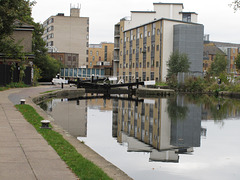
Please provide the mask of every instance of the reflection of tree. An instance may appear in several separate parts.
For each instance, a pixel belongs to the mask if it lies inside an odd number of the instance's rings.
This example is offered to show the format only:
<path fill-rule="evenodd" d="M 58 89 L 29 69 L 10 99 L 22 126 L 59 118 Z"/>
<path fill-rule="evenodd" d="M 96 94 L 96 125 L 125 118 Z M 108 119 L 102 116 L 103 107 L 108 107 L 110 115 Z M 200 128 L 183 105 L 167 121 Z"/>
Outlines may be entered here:
<path fill-rule="evenodd" d="M 167 102 L 167 111 L 169 116 L 172 121 L 183 120 L 184 120 L 186 116 L 188 111 L 188 107 L 184 106 L 179 106 L 177 103 L 177 99 L 176 97 L 174 98 L 169 98 Z"/>
<path fill-rule="evenodd" d="M 240 101 L 237 99 L 222 98 L 213 96 L 204 95 L 198 96 L 193 95 L 189 96 L 185 96 L 186 100 L 195 104 L 202 104 L 202 109 L 208 113 L 208 119 L 210 118 L 215 120 L 216 121 L 222 120 L 227 118 L 230 117 L 234 117 L 239 116 L 240 112 L 238 109 L 240 109 Z"/>

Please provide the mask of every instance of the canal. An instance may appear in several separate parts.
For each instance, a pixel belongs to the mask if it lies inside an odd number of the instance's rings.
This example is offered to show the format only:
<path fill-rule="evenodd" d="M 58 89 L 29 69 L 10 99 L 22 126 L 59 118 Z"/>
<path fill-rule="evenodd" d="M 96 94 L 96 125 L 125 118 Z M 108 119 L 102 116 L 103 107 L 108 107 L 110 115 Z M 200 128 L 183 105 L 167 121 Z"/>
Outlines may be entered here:
<path fill-rule="evenodd" d="M 123 96 L 111 98 L 89 98 L 89 94 L 86 99 L 52 99 L 41 104 L 41 107 L 51 115 L 57 123 L 80 141 L 84 143 L 107 160 L 118 167 L 134 179 L 139 180 L 144 179 L 166 179 L 170 180 L 177 179 L 191 180 L 204 179 L 216 179 L 220 180 L 231 179 L 240 179 L 240 142 L 238 138 L 240 134 L 240 100 L 227 99 L 205 96 L 180 96 L 164 98 L 136 98 L 128 99 Z"/>

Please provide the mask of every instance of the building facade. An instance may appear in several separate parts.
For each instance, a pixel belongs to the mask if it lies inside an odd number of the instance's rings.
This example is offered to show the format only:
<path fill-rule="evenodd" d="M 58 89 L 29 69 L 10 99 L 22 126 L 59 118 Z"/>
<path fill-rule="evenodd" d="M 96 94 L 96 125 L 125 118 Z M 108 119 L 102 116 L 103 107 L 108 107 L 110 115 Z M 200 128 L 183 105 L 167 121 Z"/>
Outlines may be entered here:
<path fill-rule="evenodd" d="M 227 63 L 227 73 L 237 74 L 239 73 L 236 67 L 236 63 L 235 59 L 236 59 L 240 51 L 240 44 L 230 43 L 223 42 L 209 41 L 209 34 L 208 37 L 204 42 L 203 64 L 203 71 L 206 72 L 208 71 L 211 66 L 211 64 L 214 60 L 217 54 L 223 55 L 226 57 Z"/>
<path fill-rule="evenodd" d="M 42 37 L 46 43 L 49 52 L 57 52 L 70 53 L 74 53 L 79 55 L 79 58 L 78 67 L 86 65 L 86 62 L 88 57 L 89 35 L 89 18 L 87 17 L 80 17 L 80 8 L 70 8 L 70 16 L 66 16 L 65 17 L 63 13 L 59 13 L 55 16 L 52 16 L 47 19 L 43 24 L 44 30 L 45 28 L 44 33 Z"/>
<path fill-rule="evenodd" d="M 172 52 L 177 51 L 187 54 L 191 63 L 190 71 L 198 72 L 202 72 L 203 46 L 203 25 L 197 23 L 197 14 L 192 12 L 183 12 L 183 3 L 153 3 L 154 7 L 154 11 L 131 11 L 131 18 L 124 18 L 120 20 L 120 22 L 115 25 L 114 40 L 114 62 L 113 66 L 114 75 L 126 82 L 133 82 L 137 77 L 141 81 L 149 80 L 162 81 L 166 81 L 167 69 L 167 62 Z"/>
<path fill-rule="evenodd" d="M 99 44 L 90 44 L 89 47 L 88 64 L 88 68 L 93 68 L 97 66 L 112 66 L 113 56 L 114 47 L 114 43 L 109 43 L 103 42 Z"/>
<path fill-rule="evenodd" d="M 67 53 L 55 52 L 51 52 L 53 53 L 49 53 L 49 55 L 60 62 L 67 68 L 78 68 L 79 66 L 79 54 L 73 53 Z"/>

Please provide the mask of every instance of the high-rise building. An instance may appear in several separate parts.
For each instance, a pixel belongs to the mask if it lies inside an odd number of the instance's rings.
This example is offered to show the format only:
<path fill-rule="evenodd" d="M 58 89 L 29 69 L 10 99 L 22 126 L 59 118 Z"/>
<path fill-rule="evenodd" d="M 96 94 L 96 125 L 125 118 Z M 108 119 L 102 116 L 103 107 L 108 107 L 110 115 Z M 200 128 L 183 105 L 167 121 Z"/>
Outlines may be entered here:
<path fill-rule="evenodd" d="M 190 67 L 190 71 L 195 72 L 202 72 L 203 56 L 203 34 L 204 29 L 203 25 L 197 23 L 197 14 L 193 12 L 183 12 L 183 3 L 153 3 L 154 7 L 154 11 L 131 11 L 131 17 L 121 19 L 120 22 L 115 25 L 114 40 L 114 63 L 113 67 L 114 75 L 126 82 L 130 82 L 137 78 L 140 80 L 147 80 L 166 81 L 167 69 L 167 62 L 170 56 L 173 51 L 178 51 L 181 53 L 186 53 L 191 63 Z"/>
<path fill-rule="evenodd" d="M 70 16 L 66 16 L 62 13 L 58 13 L 56 16 L 52 16 L 47 19 L 43 24 L 44 28 L 44 32 L 43 36 L 42 36 L 45 42 L 49 52 L 73 53 L 79 55 L 79 58 L 78 67 L 86 65 L 87 58 L 88 56 L 89 34 L 89 18 L 87 17 L 80 17 L 80 8 L 71 7 L 70 10 Z"/>

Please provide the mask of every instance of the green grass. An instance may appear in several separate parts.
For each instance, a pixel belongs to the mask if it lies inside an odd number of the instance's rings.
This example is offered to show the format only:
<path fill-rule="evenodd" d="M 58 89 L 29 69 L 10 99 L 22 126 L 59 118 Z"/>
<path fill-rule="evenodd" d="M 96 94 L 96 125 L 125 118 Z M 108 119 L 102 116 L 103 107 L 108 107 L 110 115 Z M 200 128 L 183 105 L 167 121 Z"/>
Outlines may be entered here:
<path fill-rule="evenodd" d="M 169 85 L 165 82 L 158 82 L 157 81 L 156 86 L 167 86 Z"/>
<path fill-rule="evenodd" d="M 20 84 L 20 82 L 16 83 L 17 82 L 12 82 L 12 83 L 5 85 L 7 86 L 0 87 L 0 91 L 9 90 L 7 89 L 14 88 L 20 88 L 29 87 L 29 85 L 27 85 L 21 82 Z"/>
<path fill-rule="evenodd" d="M 50 91 L 46 91 L 39 94 L 44 94 L 56 91 L 59 91 L 57 90 L 52 90 Z"/>
<path fill-rule="evenodd" d="M 41 127 L 41 120 L 44 120 L 43 119 L 35 110 L 32 106 L 26 104 L 24 105 L 16 105 L 16 107 L 23 115 L 25 119 L 35 127 L 35 128 L 46 140 L 55 150 L 59 155 L 79 178 L 83 180 L 86 179 L 97 180 L 105 180 L 112 179 L 106 175 L 101 169 L 90 161 L 86 159 L 80 154 L 76 151 L 76 150 L 69 142 L 64 139 L 62 135 L 52 130 L 39 128 Z"/>

